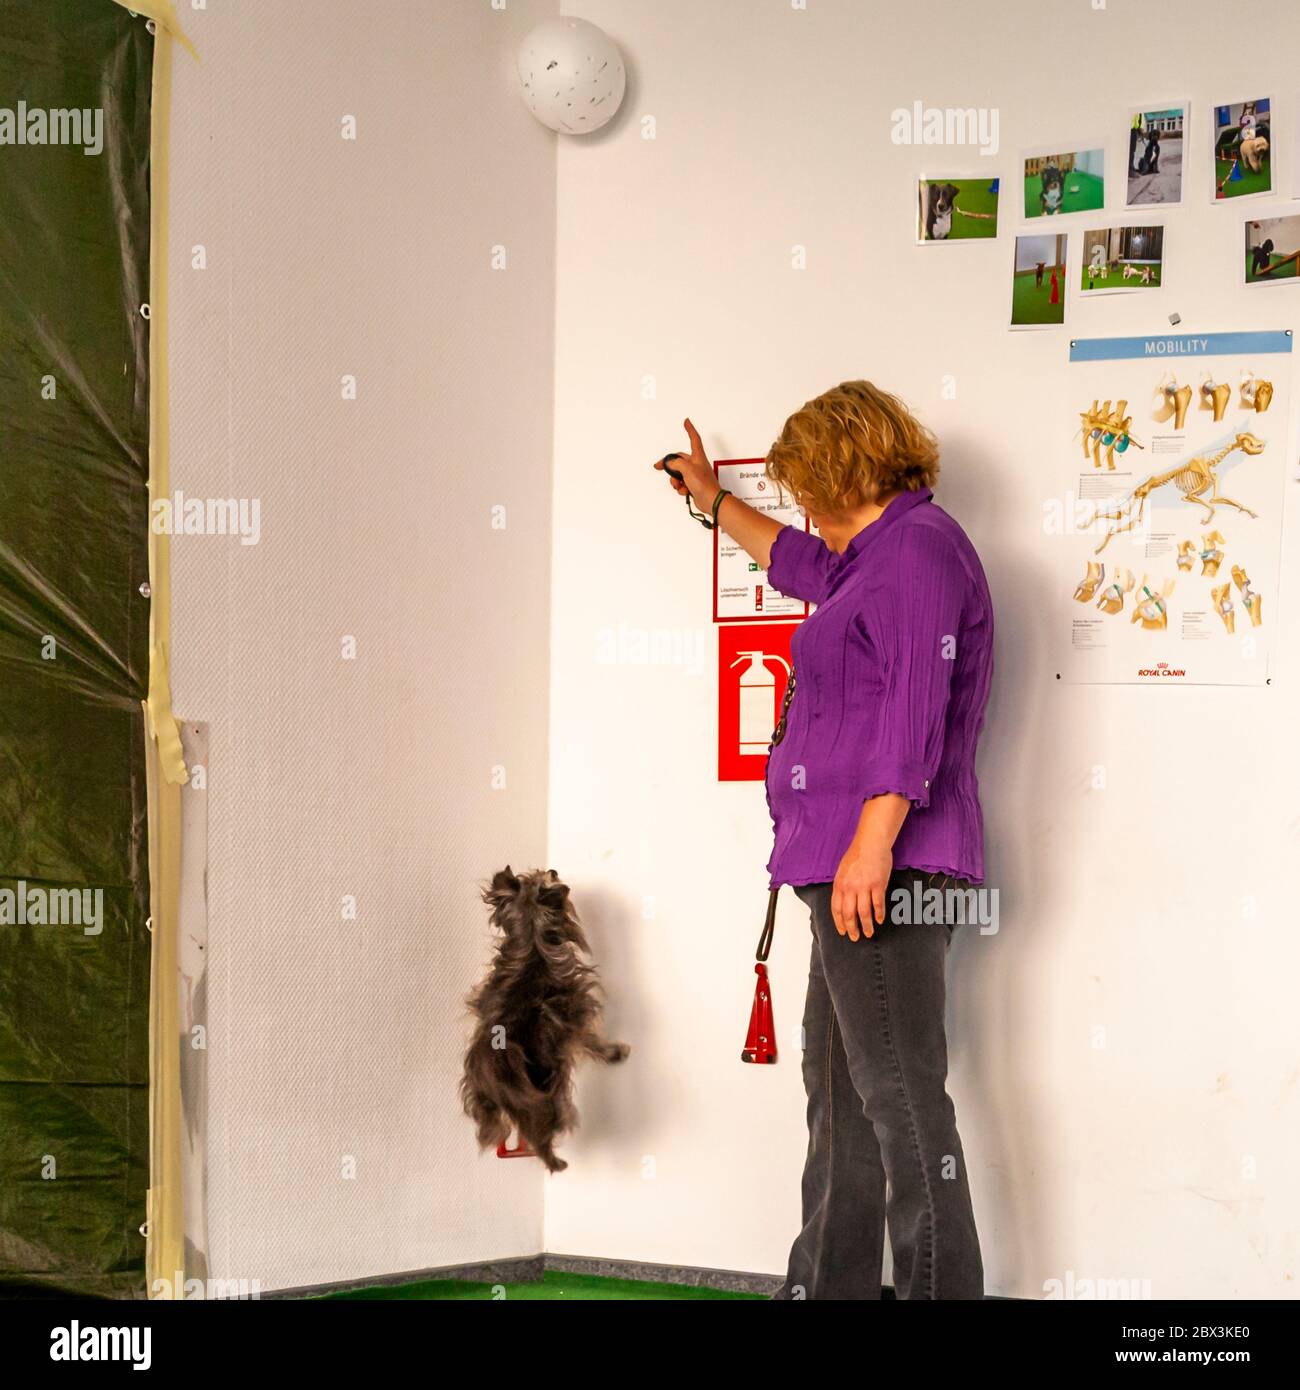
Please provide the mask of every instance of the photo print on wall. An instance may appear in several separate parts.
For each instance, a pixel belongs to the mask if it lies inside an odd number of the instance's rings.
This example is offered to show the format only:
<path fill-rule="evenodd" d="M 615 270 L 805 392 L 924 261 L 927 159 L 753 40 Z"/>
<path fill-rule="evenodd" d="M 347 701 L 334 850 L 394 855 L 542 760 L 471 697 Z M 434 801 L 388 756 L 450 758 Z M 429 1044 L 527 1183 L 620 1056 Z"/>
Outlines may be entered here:
<path fill-rule="evenodd" d="M 1275 153 L 1271 116 L 1271 100 L 1266 97 L 1234 104 L 1217 106 L 1212 109 L 1213 135 L 1214 195 L 1216 202 L 1234 198 L 1266 195 L 1273 192 L 1272 170 Z"/>
<path fill-rule="evenodd" d="M 1086 295 L 1122 293 L 1161 287 L 1163 278 L 1164 226 L 1118 226 L 1091 230 L 1083 232 L 1080 284 L 1080 291 Z"/>
<path fill-rule="evenodd" d="M 1012 285 L 1011 328 L 1043 328 L 1063 325 L 1065 318 L 1065 278 L 1068 238 L 1066 234 L 1018 235 L 1015 240 Z"/>
<path fill-rule="evenodd" d="M 1189 104 L 1185 102 L 1172 107 L 1135 109 L 1131 112 L 1128 132 L 1127 205 L 1133 207 L 1152 205 L 1176 205 L 1182 202 L 1185 141 Z"/>
<path fill-rule="evenodd" d="M 922 177 L 918 185 L 917 243 L 922 244 L 969 240 L 993 239 L 997 237 L 1000 179 L 986 175 L 979 177 Z"/>
<path fill-rule="evenodd" d="M 1104 150 L 1096 147 L 1060 153 L 1056 152 L 1026 155 L 1023 162 L 1024 216 L 1030 219 L 1101 210 L 1105 204 Z"/>
<path fill-rule="evenodd" d="M 1300 213 L 1286 216 L 1248 220 L 1244 226 L 1245 237 L 1244 283 L 1248 285 L 1271 283 L 1297 283 L 1297 266 L 1300 261 Z"/>

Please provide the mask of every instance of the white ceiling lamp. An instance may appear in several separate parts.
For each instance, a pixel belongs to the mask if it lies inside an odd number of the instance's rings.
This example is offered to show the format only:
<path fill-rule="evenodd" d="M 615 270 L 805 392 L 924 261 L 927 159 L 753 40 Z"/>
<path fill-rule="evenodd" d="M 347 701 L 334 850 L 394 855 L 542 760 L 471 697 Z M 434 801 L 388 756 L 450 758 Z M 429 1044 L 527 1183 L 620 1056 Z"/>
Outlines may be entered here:
<path fill-rule="evenodd" d="M 518 52 L 518 67 L 523 99 L 534 116 L 551 130 L 574 135 L 589 134 L 607 124 L 619 110 L 625 92 L 626 76 L 622 56 L 616 44 L 598 26 L 579 18 L 560 16 L 543 21 L 525 37 Z"/>

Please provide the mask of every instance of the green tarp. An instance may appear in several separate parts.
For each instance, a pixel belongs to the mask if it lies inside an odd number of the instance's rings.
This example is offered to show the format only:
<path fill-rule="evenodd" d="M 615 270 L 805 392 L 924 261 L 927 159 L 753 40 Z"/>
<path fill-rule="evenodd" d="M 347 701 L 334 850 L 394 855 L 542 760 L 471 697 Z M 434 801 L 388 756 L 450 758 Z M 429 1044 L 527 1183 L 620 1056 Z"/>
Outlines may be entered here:
<path fill-rule="evenodd" d="M 6 1293 L 56 1290 L 122 1297 L 143 1296 L 148 1140 L 148 882 L 143 700 L 148 684 L 148 320 L 150 95 L 153 41 L 143 21 L 109 0 L 0 0 L 0 1286 Z"/>

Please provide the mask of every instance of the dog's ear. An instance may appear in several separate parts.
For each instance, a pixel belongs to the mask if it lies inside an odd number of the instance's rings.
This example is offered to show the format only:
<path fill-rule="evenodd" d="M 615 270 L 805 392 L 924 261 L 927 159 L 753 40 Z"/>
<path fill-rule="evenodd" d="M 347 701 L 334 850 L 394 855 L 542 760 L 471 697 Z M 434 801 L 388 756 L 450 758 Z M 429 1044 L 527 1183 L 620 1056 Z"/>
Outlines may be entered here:
<path fill-rule="evenodd" d="M 538 892 L 538 902 L 550 909 L 563 911 L 571 893 L 567 885 L 557 880 L 542 886 Z"/>
<path fill-rule="evenodd" d="M 519 893 L 521 886 L 520 880 L 513 872 L 508 863 L 503 870 L 496 871 L 489 886 L 483 889 L 481 895 L 484 902 L 495 909 L 512 899 Z"/>
<path fill-rule="evenodd" d="M 955 199 L 959 192 L 958 187 L 950 183 L 945 185 L 945 191 L 951 199 Z"/>

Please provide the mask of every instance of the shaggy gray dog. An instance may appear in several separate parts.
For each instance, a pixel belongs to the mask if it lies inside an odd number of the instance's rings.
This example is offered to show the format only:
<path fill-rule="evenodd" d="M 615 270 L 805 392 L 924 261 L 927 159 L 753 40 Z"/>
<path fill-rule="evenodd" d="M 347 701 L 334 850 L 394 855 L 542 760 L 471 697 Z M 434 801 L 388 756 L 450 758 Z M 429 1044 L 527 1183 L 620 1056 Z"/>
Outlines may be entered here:
<path fill-rule="evenodd" d="M 460 1095 L 466 1112 L 475 1123 L 481 1148 L 502 1144 L 514 1129 L 552 1173 L 568 1167 L 554 1152 L 555 1138 L 573 1129 L 579 1119 L 572 1099 L 572 1070 L 583 1053 L 606 1063 L 618 1063 L 630 1053 L 627 1044 L 606 1042 L 600 1030 L 600 987 L 593 967 L 581 958 L 591 953 L 569 898 L 569 890 L 551 869 L 516 876 L 508 866 L 496 874 L 482 895 L 499 936 L 489 974 L 468 1002 L 478 1022 L 466 1055 Z"/>

